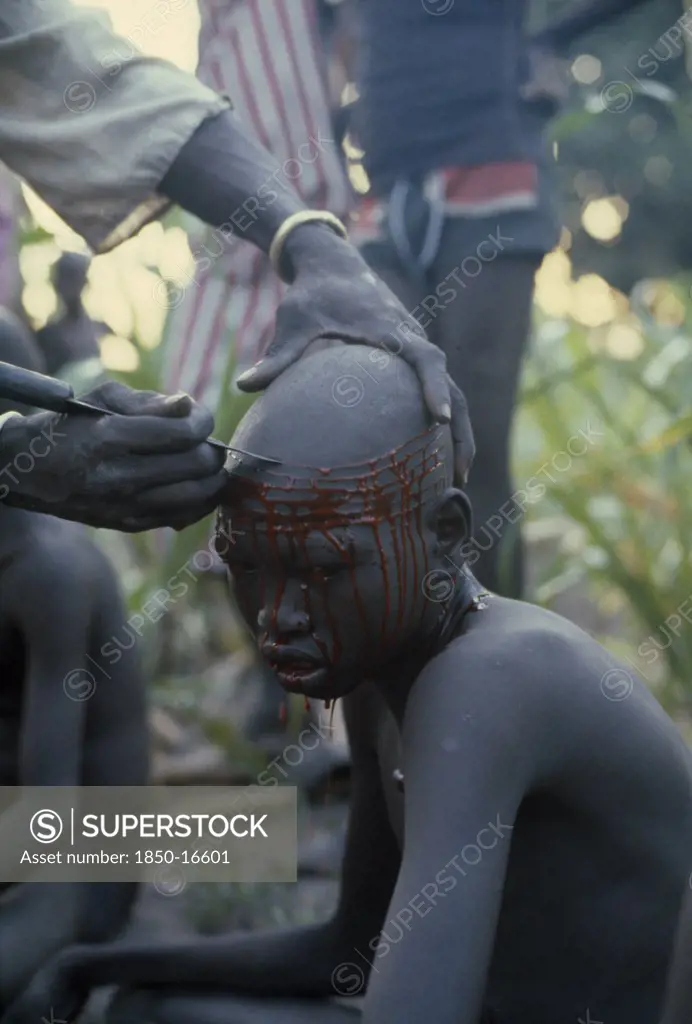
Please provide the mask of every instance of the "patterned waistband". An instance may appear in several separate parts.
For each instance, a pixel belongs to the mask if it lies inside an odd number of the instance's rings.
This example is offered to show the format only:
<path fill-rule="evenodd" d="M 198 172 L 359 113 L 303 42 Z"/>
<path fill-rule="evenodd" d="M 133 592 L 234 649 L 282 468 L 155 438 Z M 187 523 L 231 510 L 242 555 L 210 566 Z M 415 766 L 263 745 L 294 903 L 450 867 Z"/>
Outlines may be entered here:
<path fill-rule="evenodd" d="M 538 169 L 535 164 L 523 162 L 504 162 L 471 167 L 447 167 L 431 173 L 423 181 L 423 194 L 432 203 L 441 207 L 446 217 L 482 218 L 514 211 L 532 209 L 538 206 Z M 364 196 L 353 218 L 351 234 L 354 241 L 358 244 L 381 238 L 389 200 L 373 196 Z"/>

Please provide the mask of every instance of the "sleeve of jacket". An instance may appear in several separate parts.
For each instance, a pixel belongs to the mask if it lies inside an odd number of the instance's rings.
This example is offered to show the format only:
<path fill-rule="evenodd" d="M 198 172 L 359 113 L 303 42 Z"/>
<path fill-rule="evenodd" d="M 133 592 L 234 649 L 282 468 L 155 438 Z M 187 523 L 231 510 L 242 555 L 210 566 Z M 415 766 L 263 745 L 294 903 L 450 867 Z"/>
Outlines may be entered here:
<path fill-rule="evenodd" d="M 105 252 L 127 238 L 165 209 L 169 201 L 155 193 L 158 185 L 184 144 L 204 120 L 229 108 L 230 103 L 169 62 L 141 55 L 135 40 L 114 35 L 108 17 L 99 11 L 75 7 L 66 0 L 0 0 L 0 159 L 35 190 L 50 207 L 97 252 Z M 159 0 L 146 14 L 136 34 L 145 38 L 144 20 L 171 16 L 189 0 Z"/>

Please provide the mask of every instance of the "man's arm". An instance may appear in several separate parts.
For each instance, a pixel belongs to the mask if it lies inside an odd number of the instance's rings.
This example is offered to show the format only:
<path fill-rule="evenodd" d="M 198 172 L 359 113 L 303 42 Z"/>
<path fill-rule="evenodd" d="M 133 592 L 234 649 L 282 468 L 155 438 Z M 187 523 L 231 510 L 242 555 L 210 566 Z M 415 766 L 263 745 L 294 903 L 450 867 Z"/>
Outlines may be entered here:
<path fill-rule="evenodd" d="M 131 235 L 165 208 L 169 201 L 157 193 L 157 186 L 182 148 L 202 122 L 228 108 L 228 102 L 170 63 L 140 54 L 134 41 L 114 35 L 104 14 L 75 7 L 66 0 L 4 0 L 0 5 L 0 157 L 16 174 L 25 179 L 60 216 L 97 251 L 104 251 Z"/>
<path fill-rule="evenodd" d="M 399 1024 L 415 1024 L 433 1018 L 436 1024 L 478 1024 L 501 904 L 515 818 L 523 798 L 533 785 L 536 729 L 525 695 L 517 699 L 509 682 L 509 662 L 499 668 L 499 658 L 466 659 L 462 669 L 452 650 L 431 663 L 418 680 L 408 702 L 403 730 L 406 828 L 403 865 L 387 915 L 387 925 L 376 957 L 363 1015 L 363 1024 L 382 1024 L 393 1019 Z M 449 677 L 460 679 L 452 702 L 450 695 Z"/>
<path fill-rule="evenodd" d="M 288 231 L 278 263 L 283 277 L 292 284 L 277 313 L 276 336 L 261 362 L 237 381 L 245 391 L 262 390 L 315 341 L 324 338 L 369 345 L 382 350 L 373 361 L 399 356 L 415 368 L 432 418 L 449 423 L 456 438 L 459 400 L 448 379 L 444 353 L 429 341 L 393 294 L 373 275 L 356 249 L 323 223 L 285 225 L 288 217 L 305 209 L 295 193 L 276 183 L 278 164 L 243 129 L 222 100 L 194 79 L 166 62 L 144 57 L 130 41 L 118 38 L 94 11 L 80 11 L 64 0 L 6 0 L 0 6 L 0 157 L 100 253 L 130 236 L 172 199 L 216 228 L 228 243 L 239 236 L 268 251 L 282 225 Z M 81 466 L 83 502 L 52 500 L 40 471 L 32 474 L 34 495 L 24 491 L 25 478 L 12 490 L 17 502 L 95 525 L 141 530 L 164 524 L 177 526 L 202 518 L 213 506 L 219 468 L 191 455 L 195 474 L 185 477 L 181 460 L 171 480 L 177 491 L 144 496 L 152 515 L 136 505 L 121 474 L 123 503 L 105 518 L 92 484 L 92 468 Z M 32 438 L 18 422 L 0 435 L 0 457 L 14 458 Z M 91 424 L 82 421 L 65 451 L 65 464 L 90 448 Z M 141 465 L 160 452 L 141 445 Z M 461 449 L 458 454 L 461 476 L 468 469 Z M 126 453 L 112 445 L 107 461 Z M 136 418 L 138 400 L 128 402 Z M 111 466 L 100 460 L 112 481 Z"/>

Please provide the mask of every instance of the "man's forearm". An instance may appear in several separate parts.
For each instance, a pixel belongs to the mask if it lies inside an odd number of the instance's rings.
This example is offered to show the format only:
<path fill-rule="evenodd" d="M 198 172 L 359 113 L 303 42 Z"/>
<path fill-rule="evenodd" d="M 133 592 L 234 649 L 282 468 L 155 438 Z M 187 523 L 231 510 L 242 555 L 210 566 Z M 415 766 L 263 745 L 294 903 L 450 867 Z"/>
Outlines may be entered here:
<path fill-rule="evenodd" d="M 182 149 L 161 182 L 159 192 L 216 229 L 226 240 L 245 239 L 267 253 L 277 231 L 288 216 L 304 209 L 304 205 L 282 176 L 279 163 L 246 132 L 232 112 L 228 111 L 204 122 Z M 303 249 L 307 240 L 315 239 L 319 250 L 323 245 L 332 249 L 339 240 L 335 233 L 325 225 L 311 224 L 295 229 L 301 240 L 289 236 L 285 246 L 289 259 Z"/>
<path fill-rule="evenodd" d="M 293 191 L 281 180 L 279 163 L 244 130 L 232 112 L 228 111 L 204 122 L 182 149 L 159 186 L 159 192 L 225 235 L 246 239 L 266 252 L 276 232 L 286 217 L 302 209 L 303 205 Z"/>
<path fill-rule="evenodd" d="M 304 209 L 277 161 L 248 134 L 228 108 L 228 102 L 173 65 L 140 54 L 133 40 L 117 37 L 101 14 L 75 7 L 66 0 L 26 0 L 0 5 L 0 157 L 100 253 L 114 247 L 163 210 L 171 199 L 227 235 L 245 238 L 267 253 L 276 232 L 288 215 Z M 311 225 L 296 229 L 295 233 L 316 240 L 310 251 L 333 251 L 337 236 L 328 227 Z M 293 237 L 285 244 L 287 275 L 291 275 Z"/>

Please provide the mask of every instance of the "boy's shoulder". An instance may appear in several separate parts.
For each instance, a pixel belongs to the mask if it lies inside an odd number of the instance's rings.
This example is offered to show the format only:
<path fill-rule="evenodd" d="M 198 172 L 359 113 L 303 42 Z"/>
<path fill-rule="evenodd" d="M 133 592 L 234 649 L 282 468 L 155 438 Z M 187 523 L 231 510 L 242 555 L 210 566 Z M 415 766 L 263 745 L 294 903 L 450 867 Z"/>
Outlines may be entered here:
<path fill-rule="evenodd" d="M 547 721 L 562 718 L 566 709 L 601 707 L 635 694 L 648 703 L 654 700 L 635 670 L 626 667 L 597 641 L 572 622 L 545 609 L 527 603 L 491 596 L 485 609 L 470 613 L 462 633 L 426 665 L 419 678 L 429 692 L 437 690 L 450 707 L 455 703 L 492 705 L 510 715 L 515 711 L 532 714 L 543 708 L 548 712 Z"/>
<path fill-rule="evenodd" d="M 574 624 L 546 610 L 519 602 L 491 597 L 486 609 L 472 613 L 462 633 L 424 667 L 411 691 L 406 712 L 409 733 L 421 749 L 427 746 L 439 760 L 436 747 L 455 749 L 479 763 L 488 758 L 510 773 L 523 766 L 526 777 L 550 778 L 558 766 L 578 766 L 598 755 L 604 765 L 615 756 L 614 735 L 621 765 L 623 750 L 633 754 L 649 743 L 665 746 L 680 745 L 677 730 L 635 670 L 621 663 L 599 643 Z"/>
<path fill-rule="evenodd" d="M 8 525 L 11 532 L 1 570 L 3 585 L 14 593 L 19 588 L 23 592 L 30 591 L 48 593 L 56 588 L 72 592 L 75 587 L 86 587 L 99 575 L 106 564 L 111 568 L 104 554 L 83 526 L 40 513 L 12 509 L 12 521 Z"/>
<path fill-rule="evenodd" d="M 445 659 L 450 666 L 456 662 L 463 670 L 467 666 L 481 664 L 496 670 L 511 665 L 514 675 L 521 677 L 527 674 L 535 678 L 536 668 L 543 668 L 549 663 L 554 670 L 558 662 L 565 668 L 571 667 L 575 670 L 611 657 L 601 645 L 579 627 L 561 616 L 538 606 L 524 602 L 493 596 L 485 600 L 485 608 L 469 613 L 463 632 L 446 647 L 439 657 Z"/>

